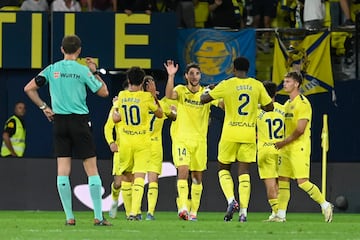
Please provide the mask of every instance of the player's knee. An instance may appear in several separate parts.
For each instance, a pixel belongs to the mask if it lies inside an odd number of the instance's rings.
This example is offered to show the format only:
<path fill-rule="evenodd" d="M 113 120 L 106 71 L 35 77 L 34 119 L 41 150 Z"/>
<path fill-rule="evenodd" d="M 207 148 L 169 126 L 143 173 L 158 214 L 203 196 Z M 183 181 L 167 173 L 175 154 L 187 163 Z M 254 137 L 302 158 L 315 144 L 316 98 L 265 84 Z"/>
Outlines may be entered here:
<path fill-rule="evenodd" d="M 192 183 L 195 184 L 201 184 L 202 183 L 202 179 L 198 177 L 193 177 L 192 179 Z"/>
<path fill-rule="evenodd" d="M 228 170 L 229 172 L 231 168 L 231 164 L 224 164 L 220 162 L 218 162 L 218 167 L 219 171 L 224 170 Z"/>

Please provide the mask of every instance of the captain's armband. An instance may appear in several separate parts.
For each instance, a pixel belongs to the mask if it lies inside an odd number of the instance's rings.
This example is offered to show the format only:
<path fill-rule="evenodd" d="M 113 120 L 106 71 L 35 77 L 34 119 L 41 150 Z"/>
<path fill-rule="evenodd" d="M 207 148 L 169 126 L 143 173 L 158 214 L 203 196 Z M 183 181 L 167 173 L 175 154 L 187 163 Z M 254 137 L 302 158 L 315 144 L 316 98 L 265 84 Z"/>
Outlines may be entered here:
<path fill-rule="evenodd" d="M 43 76 L 38 75 L 38 76 L 35 77 L 35 82 L 38 87 L 40 87 L 44 86 L 46 82 L 46 78 Z"/>

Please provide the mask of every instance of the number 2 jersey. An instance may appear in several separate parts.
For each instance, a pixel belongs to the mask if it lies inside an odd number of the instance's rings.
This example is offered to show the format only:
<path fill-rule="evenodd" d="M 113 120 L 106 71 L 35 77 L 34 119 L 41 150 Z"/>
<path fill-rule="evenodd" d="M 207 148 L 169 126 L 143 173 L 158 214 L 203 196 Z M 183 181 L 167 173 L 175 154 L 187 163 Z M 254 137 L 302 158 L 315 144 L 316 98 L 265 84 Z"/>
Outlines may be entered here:
<path fill-rule="evenodd" d="M 258 104 L 265 106 L 271 103 L 272 101 L 265 88 L 261 82 L 253 78 L 242 78 L 234 77 L 229 79 L 221 81 L 214 89 L 209 92 L 210 96 L 215 99 L 223 98 L 225 106 L 225 115 L 221 137 L 222 139 L 230 142 L 249 143 L 256 143 L 256 123 Z"/>

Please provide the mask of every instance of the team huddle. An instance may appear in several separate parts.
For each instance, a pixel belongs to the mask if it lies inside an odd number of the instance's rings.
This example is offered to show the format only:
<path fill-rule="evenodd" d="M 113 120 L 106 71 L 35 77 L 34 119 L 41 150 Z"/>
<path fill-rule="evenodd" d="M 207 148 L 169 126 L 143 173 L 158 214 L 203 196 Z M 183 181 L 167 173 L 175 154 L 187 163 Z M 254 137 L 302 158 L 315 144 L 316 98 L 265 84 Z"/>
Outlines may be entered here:
<path fill-rule="evenodd" d="M 271 210 L 271 214 L 266 221 L 275 222 L 285 222 L 287 206 L 290 196 L 290 179 L 296 179 L 299 187 L 310 195 L 321 206 L 326 222 L 332 222 L 333 205 L 325 200 L 318 187 L 309 181 L 311 106 L 306 97 L 300 94 L 299 88 L 302 82 L 301 72 L 289 72 L 284 79 L 284 88 L 289 94 L 290 98 L 284 106 L 274 101 L 277 85 L 269 81 L 262 82 L 247 76 L 249 61 L 243 57 L 237 57 L 233 63 L 234 77 L 222 81 L 216 86 L 204 87 L 200 85 L 201 73 L 199 65 L 193 62 L 186 66 L 185 73 L 186 84 L 174 86 L 174 79 L 179 67 L 171 59 L 164 63 L 168 76 L 164 99 L 157 100 L 155 81 L 138 67 L 131 67 L 127 73 L 127 87 L 114 100 L 105 128 L 105 136 L 114 155 L 112 194 L 113 202 L 109 214 L 112 219 L 116 217 L 120 189 L 122 194 L 127 220 L 142 220 L 141 205 L 144 192 L 144 179 L 147 173 L 149 185 L 147 196 L 148 202 L 146 220 L 153 220 L 158 194 L 158 177 L 161 173 L 162 151 L 161 132 L 164 120 L 168 118 L 172 120 L 170 131 L 172 142 L 172 153 L 174 165 L 177 169 L 177 197 L 178 217 L 183 220 L 196 221 L 203 189 L 202 175 L 207 165 L 207 135 L 211 105 L 221 108 L 226 112 L 218 148 L 219 181 L 228 204 L 224 218 L 225 222 L 232 220 L 234 213 L 239 211 L 239 222 L 246 222 L 251 188 L 249 170 L 250 164 L 257 161 L 260 178 L 264 181 Z M 236 199 L 234 192 L 234 182 L 230 172 L 231 164 L 238 163 L 239 203 Z M 116 140 L 112 136 L 113 126 L 116 130 Z"/>
<path fill-rule="evenodd" d="M 174 165 L 177 169 L 177 197 L 178 217 L 183 220 L 196 221 L 203 189 L 202 178 L 207 166 L 207 135 L 211 105 L 222 108 L 225 114 L 221 136 L 218 146 L 218 174 L 220 185 L 228 204 L 224 218 L 225 222 L 232 220 L 234 213 L 239 212 L 239 222 L 247 222 L 251 186 L 249 171 L 250 163 L 258 162 L 260 178 L 264 180 L 269 204 L 272 212 L 267 221 L 276 222 L 285 222 L 287 206 L 290 198 L 290 180 L 295 179 L 299 187 L 321 206 L 326 222 L 332 222 L 333 205 L 326 200 L 316 185 L 309 181 L 311 143 L 310 132 L 312 113 L 310 102 L 299 91 L 303 80 L 300 72 L 289 72 L 284 78 L 284 89 L 289 95 L 289 99 L 283 106 L 275 102 L 276 84 L 266 81 L 262 82 L 247 76 L 249 61 L 242 56 L 233 60 L 233 77 L 222 81 L 216 86 L 204 87 L 200 85 L 201 73 L 199 65 L 195 63 L 187 64 L 185 72 L 186 84 L 174 86 L 174 79 L 179 67 L 171 59 L 164 63 L 168 76 L 164 99 L 158 100 L 154 79 L 148 75 L 139 67 L 132 67 L 127 72 L 127 86 L 114 98 L 107 122 L 104 127 L 105 136 L 113 154 L 113 170 L 114 180 L 111 186 L 113 203 L 109 215 L 112 219 L 116 217 L 120 191 L 123 197 L 127 220 L 142 220 L 141 209 L 146 173 L 148 178 L 148 202 L 146 220 L 153 220 L 158 196 L 158 178 L 161 172 L 162 160 L 162 129 L 165 118 L 173 120 L 171 125 L 172 151 Z M 76 221 L 72 206 L 72 191 L 70 181 L 72 154 L 83 161 L 84 169 L 88 177 L 89 190 L 93 206 L 95 226 L 113 226 L 104 217 L 102 211 L 102 181 L 97 168 L 97 160 L 86 98 L 88 89 L 102 97 L 107 97 L 109 93 L 107 86 L 99 74 L 94 59 L 86 57 L 86 67 L 76 61 L 81 53 L 81 40 L 76 34 L 63 37 L 61 48 L 64 59 L 49 65 L 28 83 L 23 90 L 53 124 L 54 147 L 57 160 L 57 188 L 66 218 L 65 225 L 75 227 Z M 234 193 L 234 183 L 230 170 L 233 163 L 238 163 L 238 201 Z M 48 84 L 52 105 L 48 105 L 41 99 L 38 89 Z M 111 135 L 114 127 L 116 139 Z"/>

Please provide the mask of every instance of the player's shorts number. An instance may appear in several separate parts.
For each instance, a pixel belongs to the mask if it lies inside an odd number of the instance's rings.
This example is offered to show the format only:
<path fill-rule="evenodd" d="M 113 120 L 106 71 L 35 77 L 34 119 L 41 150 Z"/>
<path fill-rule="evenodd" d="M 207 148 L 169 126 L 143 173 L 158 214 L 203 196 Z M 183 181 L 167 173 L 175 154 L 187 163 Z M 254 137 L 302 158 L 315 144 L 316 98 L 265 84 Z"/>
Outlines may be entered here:
<path fill-rule="evenodd" d="M 181 148 L 183 149 L 179 148 L 178 149 L 178 155 L 181 156 L 181 155 L 186 156 L 186 148 Z"/>

